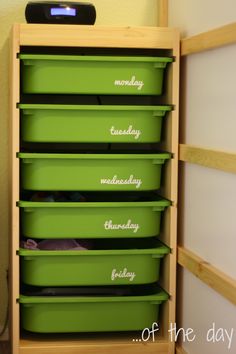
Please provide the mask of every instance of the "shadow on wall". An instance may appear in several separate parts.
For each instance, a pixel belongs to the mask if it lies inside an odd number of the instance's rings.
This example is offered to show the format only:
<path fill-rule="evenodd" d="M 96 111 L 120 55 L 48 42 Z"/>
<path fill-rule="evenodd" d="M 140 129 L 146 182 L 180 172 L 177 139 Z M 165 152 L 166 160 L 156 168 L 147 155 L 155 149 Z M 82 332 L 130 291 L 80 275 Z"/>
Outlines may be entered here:
<path fill-rule="evenodd" d="M 9 2 L 0 1 L 0 34 L 1 32 L 0 41 L 0 331 L 2 329 L 6 315 L 7 307 L 7 293 L 6 272 L 8 268 L 8 234 L 9 212 L 8 208 L 9 202 L 8 195 L 9 197 L 9 168 L 8 170 L 9 158 L 8 140 L 9 130 L 9 55 L 10 57 L 9 48 L 9 36 L 11 28 L 14 22 L 24 22 L 24 8 L 27 1 L 13 0 Z"/>

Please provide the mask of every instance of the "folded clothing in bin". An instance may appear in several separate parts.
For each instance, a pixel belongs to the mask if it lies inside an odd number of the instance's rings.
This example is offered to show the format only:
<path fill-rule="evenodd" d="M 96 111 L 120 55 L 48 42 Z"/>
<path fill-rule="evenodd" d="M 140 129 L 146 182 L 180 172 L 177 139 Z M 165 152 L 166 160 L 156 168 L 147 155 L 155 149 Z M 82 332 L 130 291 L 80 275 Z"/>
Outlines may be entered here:
<path fill-rule="evenodd" d="M 92 248 L 92 244 L 91 241 L 79 240 L 79 242 L 73 239 L 56 239 L 44 240 L 37 242 L 35 240 L 31 239 L 27 239 L 26 241 L 22 241 L 21 243 L 21 247 L 25 249 L 38 250 L 87 250 Z"/>
<path fill-rule="evenodd" d="M 55 191 L 53 192 L 37 192 L 33 194 L 30 198 L 31 201 L 36 202 L 85 202 L 86 200 L 86 198 L 78 192 L 77 191 L 73 192 L 59 192 Z"/>
<path fill-rule="evenodd" d="M 151 295 L 156 293 L 160 287 L 155 283 L 150 284 L 142 285 L 133 285 L 99 286 L 86 286 L 64 287 L 44 287 L 30 286 L 25 284 L 21 284 L 21 294 L 28 296 L 136 296 Z"/>

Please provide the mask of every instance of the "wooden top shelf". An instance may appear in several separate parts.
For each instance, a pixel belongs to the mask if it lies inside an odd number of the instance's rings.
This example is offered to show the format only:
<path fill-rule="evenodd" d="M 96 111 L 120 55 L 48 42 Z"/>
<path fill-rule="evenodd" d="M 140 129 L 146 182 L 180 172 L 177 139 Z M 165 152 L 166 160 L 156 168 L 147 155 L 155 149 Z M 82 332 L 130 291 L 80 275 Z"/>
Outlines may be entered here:
<path fill-rule="evenodd" d="M 177 29 L 173 29 L 162 27 L 122 27 L 100 26 L 72 25 L 62 25 L 32 24 L 15 24 L 13 30 L 18 36 L 20 46 L 64 46 L 71 47 L 75 46 L 92 47 L 127 48 L 146 48 L 171 49 L 179 45 L 179 32 Z"/>

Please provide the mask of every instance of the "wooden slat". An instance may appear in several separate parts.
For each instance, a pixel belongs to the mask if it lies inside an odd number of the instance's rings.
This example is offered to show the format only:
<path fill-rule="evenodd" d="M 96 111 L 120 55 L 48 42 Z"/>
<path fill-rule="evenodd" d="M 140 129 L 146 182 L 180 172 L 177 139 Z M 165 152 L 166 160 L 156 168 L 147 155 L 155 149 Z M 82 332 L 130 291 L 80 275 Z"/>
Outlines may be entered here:
<path fill-rule="evenodd" d="M 231 302 L 236 305 L 236 280 L 230 277 L 207 262 L 192 252 L 182 247 L 178 247 L 178 264 L 185 268 L 191 272 L 206 284 L 212 288 Z"/>
<path fill-rule="evenodd" d="M 167 27 L 168 25 L 168 0 L 159 0 L 158 13 L 158 25 L 161 27 Z"/>
<path fill-rule="evenodd" d="M 188 354 L 183 348 L 182 346 L 178 345 L 176 345 L 176 354 Z"/>
<path fill-rule="evenodd" d="M 138 352 L 142 352 L 146 354 L 169 354 L 169 345 L 168 341 L 161 338 L 158 339 L 154 342 L 133 342 L 133 337 L 129 335 L 120 336 L 120 338 L 111 335 L 101 336 L 92 335 L 94 336 L 89 336 L 79 337 L 76 339 L 63 339 L 63 336 L 59 336 L 55 337 L 51 336 L 49 340 L 47 337 L 28 336 L 26 339 L 21 339 L 20 344 L 20 354 L 69 354 L 76 354 L 80 353 L 85 354 L 103 354 L 105 353 L 118 354 L 122 353 L 127 354 L 135 354 Z"/>
<path fill-rule="evenodd" d="M 181 40 L 181 55 L 184 56 L 212 49 L 231 44 L 236 43 L 236 23 L 232 23 L 218 28 L 189 37 Z"/>
<path fill-rule="evenodd" d="M 19 102 L 19 90 L 20 86 L 19 79 L 20 74 L 19 61 L 17 58 L 17 54 L 19 51 L 19 26 L 17 25 L 13 27 L 11 40 L 10 73 L 10 82 L 9 89 L 10 87 L 9 102 L 10 106 L 9 108 L 10 112 L 9 147 L 9 167 L 10 175 L 9 192 L 10 210 L 9 226 L 10 252 L 9 256 L 10 260 L 10 292 L 9 296 L 10 312 L 10 329 L 11 349 L 13 354 L 18 354 L 19 340 L 19 333 L 20 329 L 19 324 L 19 304 L 16 302 L 19 297 L 19 280 L 20 276 L 19 267 L 19 257 L 16 253 L 19 248 L 19 209 L 16 205 L 16 203 L 19 199 L 19 159 L 16 158 L 16 154 L 19 150 L 19 132 L 20 126 L 19 115 L 19 111 L 16 106 L 16 102 Z"/>
<path fill-rule="evenodd" d="M 37 46 L 65 46 L 69 47 L 73 46 L 92 47 L 127 48 L 145 48 L 172 49 L 175 45 L 179 34 L 177 30 L 167 28 L 149 27 L 116 27 L 76 25 L 66 25 L 26 24 L 20 24 L 20 45 Z"/>
<path fill-rule="evenodd" d="M 195 146 L 180 144 L 179 149 L 179 160 L 182 161 L 196 164 L 211 168 L 218 169 L 225 172 L 236 173 L 236 153 L 232 153 L 215 150 L 212 150 Z"/>

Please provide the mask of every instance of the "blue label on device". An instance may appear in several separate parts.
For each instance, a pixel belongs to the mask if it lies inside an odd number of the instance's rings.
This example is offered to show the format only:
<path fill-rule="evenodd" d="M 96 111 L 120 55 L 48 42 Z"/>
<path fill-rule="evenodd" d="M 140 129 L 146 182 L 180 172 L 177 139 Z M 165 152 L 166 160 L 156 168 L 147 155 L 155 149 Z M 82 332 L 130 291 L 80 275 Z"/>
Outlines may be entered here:
<path fill-rule="evenodd" d="M 68 7 L 65 7 L 61 8 L 51 8 L 50 11 L 51 16 L 56 16 L 60 15 L 67 16 L 76 16 L 76 9 Z"/>

